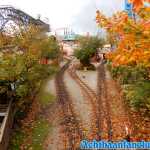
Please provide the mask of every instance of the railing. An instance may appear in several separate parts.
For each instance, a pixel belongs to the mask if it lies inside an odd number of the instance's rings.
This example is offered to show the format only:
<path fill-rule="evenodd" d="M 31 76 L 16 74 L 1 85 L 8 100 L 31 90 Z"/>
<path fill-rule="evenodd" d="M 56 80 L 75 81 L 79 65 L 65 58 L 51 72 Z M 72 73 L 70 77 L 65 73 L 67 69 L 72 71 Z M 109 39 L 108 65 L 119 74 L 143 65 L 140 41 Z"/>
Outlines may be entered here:
<path fill-rule="evenodd" d="M 8 145 L 10 136 L 10 134 L 13 122 L 14 115 L 12 105 L 12 101 L 10 101 L 6 107 L 6 103 L 5 105 L 0 105 L 0 108 L 3 108 L 1 109 L 0 110 L 0 116 L 1 120 L 0 129 L 0 150 L 7 150 Z"/>

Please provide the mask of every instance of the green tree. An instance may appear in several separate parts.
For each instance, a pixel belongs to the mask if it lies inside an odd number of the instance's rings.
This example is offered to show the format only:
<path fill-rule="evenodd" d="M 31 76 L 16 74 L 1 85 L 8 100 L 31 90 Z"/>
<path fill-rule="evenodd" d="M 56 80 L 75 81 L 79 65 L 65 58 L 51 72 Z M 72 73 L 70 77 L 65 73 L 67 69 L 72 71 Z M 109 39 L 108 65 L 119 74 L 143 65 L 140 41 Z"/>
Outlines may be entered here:
<path fill-rule="evenodd" d="M 52 36 L 50 37 L 49 38 L 44 40 L 41 44 L 41 49 L 42 53 L 41 56 L 48 59 L 55 59 L 59 57 L 60 52 L 60 48 L 58 43 L 56 39 L 54 39 L 56 38 Z"/>
<path fill-rule="evenodd" d="M 92 37 L 79 37 L 78 42 L 79 40 L 79 48 L 76 49 L 74 54 L 80 61 L 84 66 L 89 66 L 90 64 L 90 58 L 94 56 L 98 49 L 98 48 L 102 48 L 104 43 L 104 39 L 99 38 L 95 36 L 90 36 Z"/>

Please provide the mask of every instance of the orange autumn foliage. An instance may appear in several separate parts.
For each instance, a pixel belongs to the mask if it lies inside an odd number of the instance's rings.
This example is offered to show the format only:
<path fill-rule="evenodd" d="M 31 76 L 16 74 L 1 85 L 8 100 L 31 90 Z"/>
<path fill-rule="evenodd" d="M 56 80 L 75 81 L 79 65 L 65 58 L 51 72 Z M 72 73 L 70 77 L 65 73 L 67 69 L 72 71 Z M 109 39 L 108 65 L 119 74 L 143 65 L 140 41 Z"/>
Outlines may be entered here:
<path fill-rule="evenodd" d="M 100 11 L 95 12 L 97 13 L 96 18 L 97 23 L 100 27 L 105 28 L 107 32 L 109 37 L 113 42 L 114 45 L 116 45 L 116 48 L 115 52 L 114 52 L 107 54 L 107 58 L 111 60 L 113 65 L 113 66 L 124 65 L 129 65 L 134 66 L 139 64 L 144 66 L 150 68 L 150 8 L 142 8 L 138 13 L 139 17 L 137 21 L 135 23 L 135 20 L 129 18 L 125 12 L 120 12 L 114 15 L 110 18 L 105 17 Z"/>
<path fill-rule="evenodd" d="M 134 9 L 135 10 L 137 11 L 143 6 L 144 2 L 150 2 L 150 0 L 129 0 L 130 3 L 133 3 Z"/>

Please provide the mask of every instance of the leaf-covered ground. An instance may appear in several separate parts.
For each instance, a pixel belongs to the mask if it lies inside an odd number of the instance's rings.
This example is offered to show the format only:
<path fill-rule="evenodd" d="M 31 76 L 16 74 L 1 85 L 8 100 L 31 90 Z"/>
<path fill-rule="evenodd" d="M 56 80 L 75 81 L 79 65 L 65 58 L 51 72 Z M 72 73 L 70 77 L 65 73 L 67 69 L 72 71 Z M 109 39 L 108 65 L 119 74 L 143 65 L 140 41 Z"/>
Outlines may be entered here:
<path fill-rule="evenodd" d="M 56 150 L 54 149 L 62 150 L 67 149 L 68 145 L 68 135 L 66 134 L 65 125 L 63 122 L 63 115 L 62 108 L 59 103 L 53 101 L 56 97 L 56 92 L 54 80 L 47 82 L 46 91 L 42 87 L 42 92 L 38 96 L 42 98 L 39 102 L 35 101 L 32 105 L 32 109 L 31 110 L 23 121 L 23 126 L 22 130 L 17 130 L 12 141 L 12 145 L 11 150 Z M 112 78 L 109 72 L 105 67 L 106 78 L 106 82 L 105 82 L 107 89 L 103 89 L 102 93 L 102 101 L 101 106 L 97 105 L 102 109 L 103 114 L 101 114 L 103 119 L 101 120 L 102 126 L 102 138 L 107 140 L 107 132 L 108 126 L 107 117 L 109 111 L 110 118 L 112 127 L 112 137 L 113 141 L 117 141 L 125 139 L 127 134 L 130 134 L 131 141 L 150 140 L 150 126 L 150 118 L 142 116 L 136 111 L 127 106 L 123 97 L 123 93 L 121 87 Z M 90 102 L 88 98 L 74 79 L 66 72 L 64 78 L 65 84 L 71 98 L 71 104 L 74 110 L 76 118 L 79 122 L 85 138 L 90 139 L 97 137 L 93 134 L 97 129 L 95 123 L 96 116 L 94 116 L 94 112 L 93 106 Z M 92 89 L 97 93 L 97 72 L 92 70 L 92 73 L 81 71 L 77 73 L 81 79 Z M 49 105 L 49 100 L 54 99 L 50 102 L 55 102 L 51 105 Z M 104 95 L 105 91 L 107 94 L 107 100 Z M 75 144 L 79 146 L 79 142 Z M 109 104 L 109 107 L 106 106 Z"/>

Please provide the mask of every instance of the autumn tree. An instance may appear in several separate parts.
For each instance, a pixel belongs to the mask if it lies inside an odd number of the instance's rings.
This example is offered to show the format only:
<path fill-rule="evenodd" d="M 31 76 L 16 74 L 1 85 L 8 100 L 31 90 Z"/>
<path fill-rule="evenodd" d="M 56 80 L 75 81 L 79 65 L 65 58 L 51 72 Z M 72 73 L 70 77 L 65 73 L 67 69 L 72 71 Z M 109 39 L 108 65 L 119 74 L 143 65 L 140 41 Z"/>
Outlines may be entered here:
<path fill-rule="evenodd" d="M 149 43 L 150 37 L 149 39 L 150 31 L 150 26 L 149 22 L 150 16 L 149 14 L 150 10 L 149 8 L 142 8 L 137 14 L 141 17 L 140 18 L 136 23 L 133 19 L 129 18 L 125 12 L 121 12 L 116 14 L 111 18 L 107 18 L 98 11 L 97 12 L 97 22 L 99 22 L 99 27 L 104 27 L 107 31 L 107 32 L 110 37 L 114 42 L 117 48 L 116 48 L 115 52 L 109 54 L 108 57 L 112 62 L 114 66 L 121 65 L 140 65 L 140 64 L 148 68 L 150 67 L 150 60 L 149 62 L 150 56 L 150 41 Z"/>
<path fill-rule="evenodd" d="M 96 13 L 96 19 L 97 23 L 100 28 L 105 28 L 106 31 L 109 38 L 115 46 L 114 51 L 107 54 L 107 58 L 109 62 L 109 66 L 111 69 L 112 75 L 123 83 L 128 85 L 127 91 L 126 93 L 126 97 L 129 101 L 131 105 L 138 109 L 142 109 L 146 110 L 146 114 L 150 109 L 150 102 L 149 104 L 150 95 L 147 90 L 150 88 L 150 32 L 150 7 L 144 7 L 143 4 L 146 0 L 132 0 L 129 2 L 133 3 L 133 7 L 136 14 L 138 16 L 136 20 L 129 17 L 126 12 L 119 12 L 108 18 L 104 15 L 98 10 Z"/>
<path fill-rule="evenodd" d="M 33 26 L 29 26 L 26 30 L 20 28 L 20 32 L 16 31 L 11 37 L 10 45 L 14 45 L 10 49 L 9 47 L 5 49 L 8 45 L 6 45 L 5 39 L 9 39 L 10 35 L 3 35 L 0 39 L 0 40 L 2 44 L 1 46 L 2 48 L 0 52 L 0 94 L 3 95 L 4 99 L 2 100 L 6 101 L 5 97 L 9 98 L 13 96 L 15 100 L 17 105 L 22 107 L 23 108 L 24 104 L 26 103 L 30 103 L 29 98 L 24 98 L 29 96 L 34 93 L 35 90 L 39 88 L 41 81 L 56 71 L 55 67 L 51 65 L 44 65 L 40 64 L 40 60 L 43 55 L 45 55 L 47 49 L 50 53 L 49 54 L 50 59 L 54 59 L 58 56 L 59 50 L 59 48 L 57 43 L 58 42 L 53 40 L 45 34 L 42 33 L 38 28 Z"/>
<path fill-rule="evenodd" d="M 150 0 L 129 0 L 130 3 L 134 3 L 133 4 L 134 7 L 133 7 L 135 11 L 139 11 L 142 6 L 143 8 L 144 2 L 150 2 Z"/>

